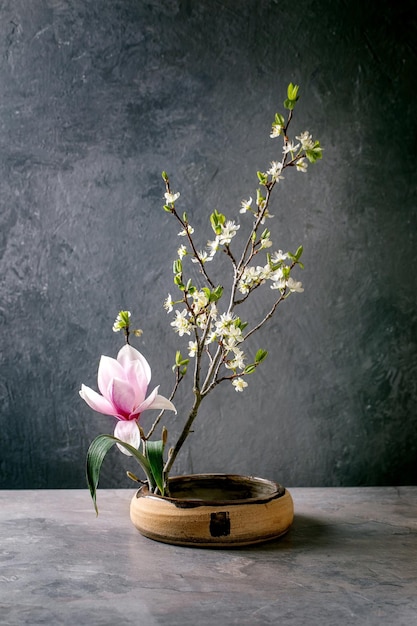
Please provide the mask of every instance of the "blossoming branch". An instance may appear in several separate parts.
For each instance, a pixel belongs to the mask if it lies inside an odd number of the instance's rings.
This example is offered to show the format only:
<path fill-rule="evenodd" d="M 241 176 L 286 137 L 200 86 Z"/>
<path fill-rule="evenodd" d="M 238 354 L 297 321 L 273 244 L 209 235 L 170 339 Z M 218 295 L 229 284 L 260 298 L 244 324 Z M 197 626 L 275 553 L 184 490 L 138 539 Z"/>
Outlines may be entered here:
<path fill-rule="evenodd" d="M 150 369 L 145 357 L 129 345 L 130 312 L 121 311 L 114 325 L 114 331 L 123 330 L 127 344 L 119 353 L 117 361 L 102 356 L 98 383 L 102 396 L 83 385 L 80 394 L 90 406 L 100 412 L 113 415 L 125 425 L 116 425 L 115 436 L 101 435 L 91 444 L 87 459 L 87 476 L 94 502 L 101 463 L 108 449 L 115 443 L 125 452 L 134 456 L 144 470 L 151 490 L 163 494 L 169 494 L 169 476 L 173 464 L 191 431 L 201 403 L 220 383 L 229 382 L 238 393 L 248 388 L 248 378 L 266 358 L 268 352 L 260 347 L 251 357 L 244 348 L 245 342 L 265 325 L 274 314 L 280 304 L 292 294 L 304 292 L 302 283 L 292 275 L 295 268 L 303 268 L 301 260 L 302 246 L 292 253 L 275 247 L 269 226 L 274 217 L 270 210 L 272 195 L 283 179 L 286 169 L 306 173 L 309 165 L 322 158 L 321 144 L 306 130 L 290 139 L 289 132 L 294 108 L 299 98 L 299 86 L 289 83 L 284 107 L 288 112 L 286 117 L 276 112 L 270 134 L 271 139 L 282 139 L 282 148 L 266 170 L 257 172 L 258 186 L 253 196 L 240 201 L 239 218 L 232 219 L 215 209 L 209 217 L 213 237 L 202 247 L 198 244 L 194 229 L 186 212 L 179 210 L 180 192 L 172 190 L 168 173 L 161 173 L 166 187 L 164 209 L 177 220 L 181 241 L 172 267 L 175 295 L 168 294 L 164 306 L 168 314 L 173 314 L 170 324 L 179 337 L 187 340 L 187 354 L 177 351 L 173 369 L 176 375 L 175 385 L 169 399 L 159 395 L 156 390 L 145 400 L 146 391 L 150 378 Z M 182 431 L 165 459 L 164 452 L 168 434 L 164 427 L 161 441 L 153 442 L 151 438 L 166 409 L 176 410 L 172 402 L 179 385 L 190 378 L 187 372 L 192 361 L 193 367 L 191 386 L 192 402 Z M 276 295 L 260 317 L 250 322 L 239 315 L 239 307 L 264 284 Z M 230 264 L 231 278 L 226 288 L 214 278 L 213 263 L 220 252 L 225 254 Z M 151 408 L 162 409 L 147 435 L 139 424 L 141 411 Z M 198 280 L 194 279 L 188 260 L 198 268 Z"/>

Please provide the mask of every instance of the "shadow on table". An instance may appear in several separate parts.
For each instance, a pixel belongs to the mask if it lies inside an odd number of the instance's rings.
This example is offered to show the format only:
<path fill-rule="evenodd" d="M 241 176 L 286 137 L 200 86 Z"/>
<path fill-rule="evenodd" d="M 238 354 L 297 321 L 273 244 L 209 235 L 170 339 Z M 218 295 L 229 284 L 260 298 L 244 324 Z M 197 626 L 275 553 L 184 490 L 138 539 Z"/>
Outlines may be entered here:
<path fill-rule="evenodd" d="M 253 551 L 266 551 L 279 550 L 283 551 L 291 549 L 291 550 L 308 547 L 312 549 L 314 547 L 322 549 L 323 547 L 332 545 L 340 534 L 335 527 L 325 523 L 320 519 L 315 518 L 312 516 L 300 515 L 296 515 L 293 524 L 288 532 L 283 536 L 275 540 L 249 547 L 247 549 Z"/>

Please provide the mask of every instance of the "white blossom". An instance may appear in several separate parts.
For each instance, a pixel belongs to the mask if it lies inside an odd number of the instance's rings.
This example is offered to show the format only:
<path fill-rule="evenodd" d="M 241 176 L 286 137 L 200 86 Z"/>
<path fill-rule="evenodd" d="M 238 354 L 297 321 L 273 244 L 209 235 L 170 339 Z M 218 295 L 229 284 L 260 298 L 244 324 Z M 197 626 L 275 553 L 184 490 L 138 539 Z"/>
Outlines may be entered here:
<path fill-rule="evenodd" d="M 231 325 L 228 329 L 226 333 L 223 334 L 225 335 L 237 342 L 239 342 L 243 341 L 243 336 L 241 328 L 237 325 Z"/>
<path fill-rule="evenodd" d="M 193 263 L 198 263 L 200 262 L 204 264 L 205 262 L 212 261 L 213 257 L 208 255 L 209 254 L 205 251 L 199 251 L 196 256 L 191 259 Z"/>
<path fill-rule="evenodd" d="M 216 321 L 216 328 L 218 333 L 222 334 L 227 331 L 227 330 L 230 325 L 235 323 L 235 318 L 232 313 L 223 313 L 218 321 Z"/>
<path fill-rule="evenodd" d="M 218 240 L 221 245 L 231 244 L 230 243 L 234 235 L 235 237 L 237 230 L 241 227 L 233 221 L 230 220 L 226 222 L 226 224 L 221 226 L 222 232 L 218 236 Z"/>
<path fill-rule="evenodd" d="M 250 266 L 251 267 L 246 267 L 242 274 L 241 278 L 238 284 L 238 288 L 241 293 L 245 295 L 250 291 L 250 289 L 261 282 L 261 276 L 262 268 Z"/>
<path fill-rule="evenodd" d="M 205 308 L 208 304 L 209 300 L 206 294 L 202 291 L 196 291 L 193 295 L 193 303 L 192 308 L 195 315 L 199 314 L 201 310 Z"/>
<path fill-rule="evenodd" d="M 270 134 L 270 136 L 271 138 L 275 138 L 281 135 L 283 128 L 283 127 L 281 124 L 275 123 L 273 124 L 272 125 L 272 130 Z"/>
<path fill-rule="evenodd" d="M 188 232 L 188 234 L 193 234 L 194 232 L 194 230 L 192 226 L 188 224 L 186 224 L 183 230 L 178 233 L 179 236 L 186 236 Z"/>
<path fill-rule="evenodd" d="M 304 157 L 303 157 L 296 162 L 296 167 L 297 171 L 306 172 L 307 172 L 307 167 L 308 165 Z"/>
<path fill-rule="evenodd" d="M 213 303 L 211 304 L 210 315 L 213 320 L 216 320 L 218 315 L 218 311 L 217 308 L 216 303 Z"/>
<path fill-rule="evenodd" d="M 274 252 L 272 256 L 271 255 L 271 260 L 273 264 L 279 263 L 289 258 L 289 257 L 288 253 L 283 253 L 282 250 L 278 250 L 278 252 Z"/>
<path fill-rule="evenodd" d="M 257 267 L 257 271 L 260 281 L 264 281 L 271 278 L 272 270 L 271 266 L 267 263 L 264 267 L 259 266 Z"/>
<path fill-rule="evenodd" d="M 166 202 L 169 204 L 173 204 L 180 196 L 180 194 L 179 192 L 175 193 L 172 193 L 166 192 L 165 195 Z"/>
<path fill-rule="evenodd" d="M 238 291 L 244 295 L 248 294 L 250 290 L 250 286 L 249 284 L 244 282 L 241 279 L 238 284 Z"/>
<path fill-rule="evenodd" d="M 212 343 L 218 339 L 218 336 L 216 331 L 215 328 L 212 328 L 207 335 L 205 340 L 205 344 L 208 345 L 211 343 Z"/>
<path fill-rule="evenodd" d="M 286 143 L 283 148 L 283 153 L 285 154 L 290 152 L 292 153 L 296 151 L 299 147 L 300 144 L 298 144 L 294 145 L 294 142 L 290 141 L 291 142 Z"/>
<path fill-rule="evenodd" d="M 274 290 L 281 290 L 285 289 L 286 284 L 284 279 L 274 281 L 270 288 Z"/>
<path fill-rule="evenodd" d="M 270 175 L 273 182 L 278 182 L 278 181 L 283 179 L 284 178 L 281 174 L 283 166 L 281 162 L 274 162 L 276 161 L 270 163 L 271 167 L 267 172 L 268 175 Z"/>
<path fill-rule="evenodd" d="M 234 356 L 232 360 L 226 362 L 226 368 L 234 370 L 238 369 L 242 370 L 245 366 L 244 361 L 246 357 L 242 350 L 241 350 L 236 346 L 235 345 L 232 349 L 234 354 Z"/>
<path fill-rule="evenodd" d="M 250 197 L 249 200 L 244 200 L 241 202 L 241 206 L 240 213 L 246 213 L 247 211 L 251 211 L 252 197 Z"/>
<path fill-rule="evenodd" d="M 247 382 L 243 380 L 244 379 L 240 377 L 236 379 L 235 378 L 232 382 L 232 384 L 235 388 L 235 391 L 238 392 L 243 392 L 244 388 L 245 388 L 249 385 L 248 384 Z"/>
<path fill-rule="evenodd" d="M 261 224 L 264 224 L 266 219 L 270 219 L 274 217 L 272 214 L 270 214 L 268 209 L 266 209 L 263 215 L 261 220 Z"/>
<path fill-rule="evenodd" d="M 289 277 L 287 282 L 287 286 L 290 291 L 291 292 L 295 292 L 302 293 L 304 290 L 300 281 L 296 281 L 291 277 Z"/>
<path fill-rule="evenodd" d="M 237 341 L 235 337 L 231 336 L 223 336 L 223 339 L 222 343 L 224 351 L 227 355 L 230 352 L 234 351 L 237 345 Z"/>
<path fill-rule="evenodd" d="M 216 239 L 213 241 L 208 241 L 207 243 L 207 247 L 209 250 L 209 255 L 212 259 L 219 248 L 219 242 L 217 236 Z"/>
<path fill-rule="evenodd" d="M 188 346 L 188 355 L 191 357 L 195 357 L 196 355 L 198 346 L 197 341 L 189 341 Z"/>
<path fill-rule="evenodd" d="M 301 146 L 303 150 L 309 150 L 313 148 L 314 146 L 314 142 L 312 138 L 312 135 L 307 131 L 305 131 L 298 136 L 295 138 L 301 142 Z"/>
<path fill-rule="evenodd" d="M 260 245 L 260 249 L 264 249 L 268 248 L 272 246 L 272 241 L 268 238 L 270 237 L 265 237 L 261 239 Z"/>
<path fill-rule="evenodd" d="M 168 294 L 168 296 L 164 302 L 164 304 L 163 305 L 167 312 L 168 313 L 172 312 L 173 308 L 174 302 L 171 297 L 171 294 Z"/>
<path fill-rule="evenodd" d="M 175 311 L 176 315 L 176 319 L 171 323 L 171 327 L 172 325 L 177 333 L 178 332 L 179 336 L 186 334 L 190 335 L 191 331 L 191 325 L 187 318 L 187 311 L 185 308 L 181 313 L 177 310 Z"/>
<path fill-rule="evenodd" d="M 177 252 L 178 255 L 180 259 L 181 259 L 188 254 L 187 249 L 185 245 L 181 245 Z"/>
<path fill-rule="evenodd" d="M 274 282 L 271 286 L 271 289 L 277 290 L 275 289 L 284 290 L 286 286 L 286 282 L 282 268 L 279 268 L 273 272 L 270 277 L 270 280 Z"/>
<path fill-rule="evenodd" d="M 223 313 L 218 321 L 215 322 L 216 329 L 217 333 L 223 337 L 232 339 L 236 342 L 242 341 L 242 331 L 239 325 L 240 323 L 239 319 L 231 313 Z"/>

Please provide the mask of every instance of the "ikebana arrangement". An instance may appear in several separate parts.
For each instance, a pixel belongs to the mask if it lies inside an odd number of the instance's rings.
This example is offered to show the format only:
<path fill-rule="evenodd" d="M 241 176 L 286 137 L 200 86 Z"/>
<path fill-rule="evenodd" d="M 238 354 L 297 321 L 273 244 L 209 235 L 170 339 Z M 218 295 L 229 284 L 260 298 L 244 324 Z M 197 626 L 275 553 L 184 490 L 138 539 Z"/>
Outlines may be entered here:
<path fill-rule="evenodd" d="M 216 209 L 209 216 L 212 239 L 203 243 L 198 239 L 188 214 L 180 206 L 180 193 L 173 190 L 167 172 L 161 173 L 165 189 L 163 210 L 170 214 L 177 225 L 180 242 L 172 267 L 174 295 L 168 294 L 163 305 L 170 317 L 170 325 L 186 345 L 175 354 L 173 388 L 168 397 L 159 394 L 159 386 L 147 394 L 152 371 L 145 357 L 131 345 L 131 337 L 140 335 L 141 331 L 131 329 L 131 312 L 120 310 L 112 330 L 124 333 L 125 343 L 115 358 L 101 356 L 98 371 L 98 392 L 82 384 L 80 395 L 93 410 L 116 418 L 114 434 L 101 434 L 91 443 L 87 455 L 87 482 L 97 512 L 96 496 L 101 466 L 106 453 L 115 445 L 125 454 L 134 457 L 143 471 L 143 478 L 127 472 L 134 481 L 147 484 L 140 491 L 160 500 L 173 501 L 179 497 L 178 480 L 171 478 L 171 471 L 177 457 L 194 426 L 202 402 L 221 384 L 230 384 L 237 393 L 247 393 L 250 378 L 267 357 L 267 351 L 260 346 L 252 355 L 245 350 L 247 340 L 265 326 L 280 305 L 293 294 L 303 292 L 302 284 L 295 275 L 296 270 L 302 269 L 302 245 L 290 253 L 274 246 L 270 226 L 274 218 L 270 211 L 273 196 L 288 170 L 306 174 L 309 166 L 322 158 L 322 146 L 308 131 L 300 132 L 294 139 L 290 137 L 294 109 L 299 98 L 299 86 L 290 83 L 283 105 L 287 116 L 276 112 L 270 133 L 272 140 L 282 140 L 282 146 L 268 168 L 257 172 L 257 188 L 254 194 L 240 202 L 238 216 L 233 219 Z M 190 407 L 178 411 L 184 418 L 183 428 L 176 442 L 169 443 L 169 428 L 160 423 L 166 411 L 178 412 L 173 403 L 178 387 L 188 384 Z M 258 319 L 248 320 L 239 315 L 240 308 L 254 293 L 258 294 L 258 303 L 264 303 L 265 309 Z M 216 262 L 220 254 L 227 257 L 230 273 L 227 280 L 219 280 L 215 270 Z M 155 408 L 160 411 L 147 433 L 141 423 L 142 412 Z M 225 526 L 215 524 L 213 537 L 228 536 L 230 517 Z M 269 288 L 275 295 L 272 300 L 260 295 L 260 290 Z M 272 491 L 267 489 L 268 498 Z"/>

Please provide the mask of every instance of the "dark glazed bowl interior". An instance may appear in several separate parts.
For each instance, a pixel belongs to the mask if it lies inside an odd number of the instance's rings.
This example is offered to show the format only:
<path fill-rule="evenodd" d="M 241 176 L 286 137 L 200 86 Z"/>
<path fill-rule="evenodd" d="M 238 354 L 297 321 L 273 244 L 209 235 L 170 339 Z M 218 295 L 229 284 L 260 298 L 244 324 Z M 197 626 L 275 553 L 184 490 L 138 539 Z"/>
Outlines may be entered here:
<path fill-rule="evenodd" d="M 170 495 L 169 500 L 185 500 L 189 502 L 209 504 L 223 503 L 244 503 L 270 500 L 284 495 L 285 488 L 274 482 L 259 478 L 236 475 L 212 474 L 198 474 L 171 478 L 169 483 L 170 489 Z"/>

